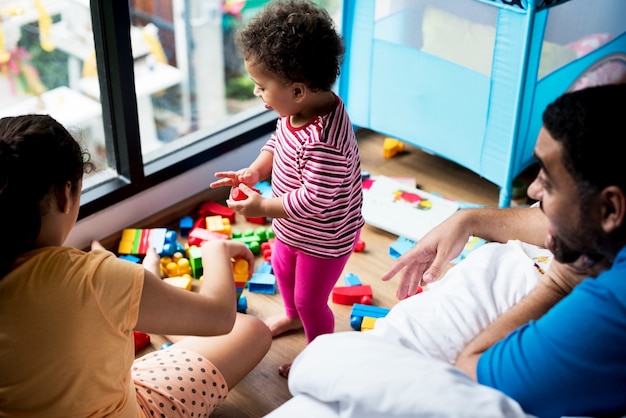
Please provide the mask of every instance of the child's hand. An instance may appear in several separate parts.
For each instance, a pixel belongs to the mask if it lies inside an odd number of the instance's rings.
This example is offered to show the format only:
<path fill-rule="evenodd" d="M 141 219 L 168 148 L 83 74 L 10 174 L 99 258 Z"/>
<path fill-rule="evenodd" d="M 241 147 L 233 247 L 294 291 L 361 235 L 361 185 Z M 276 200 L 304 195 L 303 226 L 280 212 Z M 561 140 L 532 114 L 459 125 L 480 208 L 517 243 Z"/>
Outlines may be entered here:
<path fill-rule="evenodd" d="M 253 189 L 243 184 L 241 184 L 231 190 L 230 198 L 226 202 L 227 206 L 243 216 L 250 217 L 262 217 L 267 216 L 263 204 L 265 199 Z"/>
<path fill-rule="evenodd" d="M 207 254 L 212 257 L 219 253 L 220 249 L 225 251 L 229 259 L 243 259 L 247 261 L 252 273 L 255 261 L 255 256 L 245 244 L 231 240 L 210 240 L 201 244 L 201 249 L 203 254 Z"/>
<path fill-rule="evenodd" d="M 236 171 L 216 172 L 214 176 L 222 179 L 218 180 L 210 184 L 210 187 L 213 188 L 225 186 L 236 187 L 240 184 L 244 184 L 252 186 L 256 184 L 260 179 L 260 175 L 257 170 L 247 168 Z"/>

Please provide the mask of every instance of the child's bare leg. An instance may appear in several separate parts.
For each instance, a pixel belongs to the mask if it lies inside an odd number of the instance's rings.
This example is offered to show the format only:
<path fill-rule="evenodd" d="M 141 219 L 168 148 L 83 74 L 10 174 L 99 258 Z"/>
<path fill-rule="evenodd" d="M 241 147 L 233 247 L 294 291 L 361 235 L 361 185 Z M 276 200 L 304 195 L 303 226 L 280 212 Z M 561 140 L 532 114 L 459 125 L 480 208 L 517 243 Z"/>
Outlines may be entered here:
<path fill-rule="evenodd" d="M 273 337 L 275 337 L 287 332 L 302 329 L 303 327 L 301 320 L 298 318 L 291 318 L 281 315 L 268 317 L 264 322 L 269 328 L 271 332 Z"/>

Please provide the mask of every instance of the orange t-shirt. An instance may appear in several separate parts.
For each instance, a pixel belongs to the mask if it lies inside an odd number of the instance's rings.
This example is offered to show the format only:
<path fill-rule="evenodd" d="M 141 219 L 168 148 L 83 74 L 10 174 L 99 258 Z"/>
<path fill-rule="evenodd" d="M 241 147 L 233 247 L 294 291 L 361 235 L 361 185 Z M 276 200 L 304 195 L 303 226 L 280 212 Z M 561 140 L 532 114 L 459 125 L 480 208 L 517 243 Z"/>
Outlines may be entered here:
<path fill-rule="evenodd" d="M 131 371 L 134 355 L 133 329 L 137 321 L 144 274 L 143 266 L 117 258 L 107 250 L 86 252 L 66 247 L 48 247 L 25 253 L 14 262 L 13 270 L 0 280 L 0 417 L 73 417 L 112 416 L 133 417 L 142 416 L 137 404 Z"/>

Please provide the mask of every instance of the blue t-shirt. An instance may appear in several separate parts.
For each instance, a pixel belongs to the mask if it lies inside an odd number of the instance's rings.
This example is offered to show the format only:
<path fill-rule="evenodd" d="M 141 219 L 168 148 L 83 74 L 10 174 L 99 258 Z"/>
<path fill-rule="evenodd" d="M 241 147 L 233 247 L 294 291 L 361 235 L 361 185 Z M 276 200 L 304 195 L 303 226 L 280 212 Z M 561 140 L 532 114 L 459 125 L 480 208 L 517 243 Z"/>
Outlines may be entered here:
<path fill-rule="evenodd" d="M 477 378 L 479 383 L 498 389 L 519 402 L 526 412 L 543 418 L 567 416 L 594 416 L 610 414 L 626 414 L 626 246 L 618 254 L 613 266 L 595 279 L 585 279 L 567 296 L 541 318 L 521 327 L 493 346 L 480 357 L 477 367 Z"/>

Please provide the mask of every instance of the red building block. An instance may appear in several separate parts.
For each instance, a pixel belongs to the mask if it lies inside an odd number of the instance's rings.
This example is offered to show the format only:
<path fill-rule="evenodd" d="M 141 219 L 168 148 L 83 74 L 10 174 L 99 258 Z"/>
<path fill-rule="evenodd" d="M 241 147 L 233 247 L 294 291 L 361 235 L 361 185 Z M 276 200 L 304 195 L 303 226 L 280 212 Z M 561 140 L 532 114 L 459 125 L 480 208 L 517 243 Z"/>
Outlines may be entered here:
<path fill-rule="evenodd" d="M 332 292 L 332 302 L 345 305 L 351 305 L 358 303 L 365 305 L 372 305 L 372 290 L 370 285 L 361 285 L 355 286 L 335 287 Z"/>

